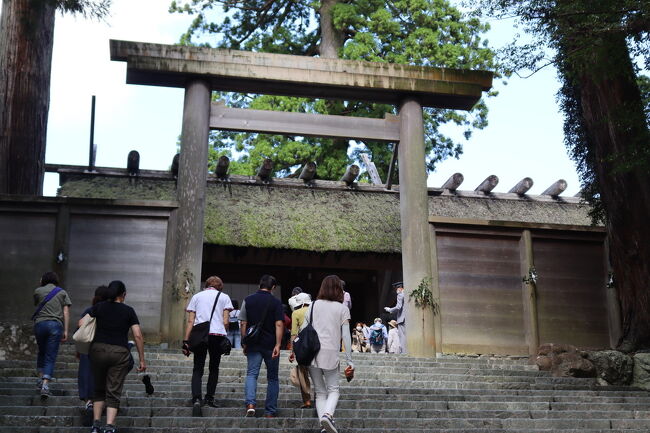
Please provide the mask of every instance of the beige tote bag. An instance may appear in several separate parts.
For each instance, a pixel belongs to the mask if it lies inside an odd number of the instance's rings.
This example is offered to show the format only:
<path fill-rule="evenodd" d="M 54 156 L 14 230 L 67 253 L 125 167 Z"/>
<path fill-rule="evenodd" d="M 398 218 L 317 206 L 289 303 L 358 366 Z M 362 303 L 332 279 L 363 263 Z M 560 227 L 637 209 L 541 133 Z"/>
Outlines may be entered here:
<path fill-rule="evenodd" d="M 88 354 L 90 346 L 93 341 L 95 335 L 96 325 L 96 319 L 88 314 L 86 314 L 81 320 L 81 325 L 77 331 L 73 335 L 73 340 L 76 346 L 77 352 L 84 354 Z"/>

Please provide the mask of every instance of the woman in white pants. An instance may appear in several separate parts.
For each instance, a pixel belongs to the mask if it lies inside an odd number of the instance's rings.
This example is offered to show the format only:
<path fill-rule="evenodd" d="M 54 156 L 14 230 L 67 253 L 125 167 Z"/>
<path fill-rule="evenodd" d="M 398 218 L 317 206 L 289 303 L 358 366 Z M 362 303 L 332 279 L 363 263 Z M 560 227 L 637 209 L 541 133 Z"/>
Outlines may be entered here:
<path fill-rule="evenodd" d="M 342 304 L 344 295 L 340 278 L 333 274 L 323 279 L 317 298 L 317 302 L 312 303 L 305 315 L 305 325 L 310 321 L 312 307 L 313 309 L 313 326 L 318 335 L 320 343 L 320 350 L 309 368 L 310 373 L 316 396 L 316 407 L 322 432 L 337 433 L 333 418 L 339 397 L 339 354 L 342 340 L 348 367 L 353 371 L 354 367 L 351 359 L 350 310 Z"/>

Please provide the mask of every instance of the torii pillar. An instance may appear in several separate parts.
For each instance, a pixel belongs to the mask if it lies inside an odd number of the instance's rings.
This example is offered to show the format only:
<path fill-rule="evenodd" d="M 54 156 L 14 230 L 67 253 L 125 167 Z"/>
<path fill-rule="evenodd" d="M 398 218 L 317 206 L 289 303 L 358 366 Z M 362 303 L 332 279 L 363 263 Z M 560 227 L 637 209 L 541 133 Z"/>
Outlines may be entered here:
<path fill-rule="evenodd" d="M 170 318 L 184 317 L 185 309 L 190 297 L 200 289 L 203 246 L 203 233 L 206 198 L 206 191 L 208 156 L 208 146 L 211 94 L 210 86 L 205 80 L 195 79 L 188 82 L 185 89 L 181 138 L 181 146 L 177 184 L 177 199 L 179 206 L 175 218 L 175 240 L 172 244 L 174 250 L 169 252 L 174 256 L 170 278 L 171 284 L 169 296 L 176 301 L 168 304 L 168 313 Z M 181 343 L 185 322 L 181 320 L 160 321 L 168 326 L 161 329 L 162 338 L 172 344 Z"/>
<path fill-rule="evenodd" d="M 399 179 L 402 255 L 402 265 L 406 314 L 405 320 L 407 343 L 407 353 L 417 356 L 436 357 L 433 309 L 429 308 L 418 308 L 409 294 L 421 284 L 430 284 L 432 276 L 431 267 L 431 250 L 428 217 L 427 177 L 425 166 L 425 152 L 423 114 L 421 103 L 416 98 L 408 98 L 402 101 L 399 110 L 400 119 L 399 166 Z"/>

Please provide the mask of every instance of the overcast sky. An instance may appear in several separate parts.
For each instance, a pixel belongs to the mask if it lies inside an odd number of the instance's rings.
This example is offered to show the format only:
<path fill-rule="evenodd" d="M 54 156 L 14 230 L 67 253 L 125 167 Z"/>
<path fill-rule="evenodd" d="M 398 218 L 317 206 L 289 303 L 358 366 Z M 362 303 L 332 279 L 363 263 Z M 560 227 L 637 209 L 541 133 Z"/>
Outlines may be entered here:
<path fill-rule="evenodd" d="M 57 16 L 52 69 L 51 95 L 46 156 L 46 163 L 84 165 L 88 163 L 91 95 L 97 95 L 95 139 L 98 148 L 96 166 L 125 167 L 128 152 L 134 148 L 141 154 L 141 169 L 168 169 L 176 150 L 176 144 L 181 128 L 183 93 L 181 89 L 127 85 L 125 63 L 110 61 L 108 39 L 119 39 L 174 44 L 190 22 L 187 16 L 167 13 L 167 0 L 113 0 L 111 15 L 103 23 L 69 16 Z M 574 165 L 569 159 L 563 144 L 562 121 L 555 98 L 558 86 L 554 69 L 548 68 L 528 79 L 511 78 L 506 86 L 495 80 L 499 96 L 489 99 L 489 126 L 481 131 L 475 131 L 471 139 L 464 143 L 464 154 L 457 160 L 444 161 L 428 178 L 429 186 L 438 187 L 455 172 L 462 172 L 466 179 L 460 189 L 472 190 L 491 174 L 498 175 L 500 182 L 494 192 L 506 192 L 524 177 L 531 177 L 535 184 L 529 193 L 537 195 L 561 177 L 569 183 L 565 196 L 574 195 L 579 191 L 579 183 Z M 495 46 L 505 43 L 512 33 L 508 23 L 496 22 L 488 37 Z M 55 195 L 58 184 L 58 175 L 46 174 L 45 195 Z"/>

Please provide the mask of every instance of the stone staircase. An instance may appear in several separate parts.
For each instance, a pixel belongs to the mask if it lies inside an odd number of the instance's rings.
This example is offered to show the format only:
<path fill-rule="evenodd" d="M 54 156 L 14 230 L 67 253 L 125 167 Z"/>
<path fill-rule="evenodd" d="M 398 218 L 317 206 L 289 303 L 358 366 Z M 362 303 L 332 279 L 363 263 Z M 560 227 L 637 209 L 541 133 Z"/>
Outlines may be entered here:
<path fill-rule="evenodd" d="M 565 433 L 650 432 L 650 393 L 626 387 L 598 387 L 593 379 L 554 378 L 521 360 L 496 358 L 461 358 L 419 359 L 406 356 L 354 354 L 356 373 L 352 382 L 341 381 L 341 396 L 335 417 L 340 432 L 412 432 L 480 433 L 561 431 Z M 219 408 L 203 407 L 203 418 L 191 418 L 190 392 L 191 358 L 186 358 L 178 351 L 147 347 L 148 372 L 156 389 L 154 395 L 148 397 L 137 373 L 131 372 L 128 377 L 117 422 L 121 433 L 184 432 L 194 433 L 277 432 L 303 433 L 319 432 L 315 410 L 295 409 L 301 404 L 299 391 L 290 385 L 287 353 L 283 351 L 280 371 L 279 418 L 263 419 L 260 408 L 256 418 L 244 418 L 243 387 L 246 361 L 241 351 L 234 350 L 230 356 L 223 357 L 216 397 Z M 72 344 L 62 347 L 55 373 L 59 379 L 52 383 L 53 396 L 42 402 L 35 386 L 34 361 L 0 361 L 0 433 L 52 433 L 89 432 L 89 427 L 82 427 L 82 413 L 76 385 L 77 364 Z M 263 406 L 265 391 L 264 367 L 258 385 L 258 401 Z"/>

